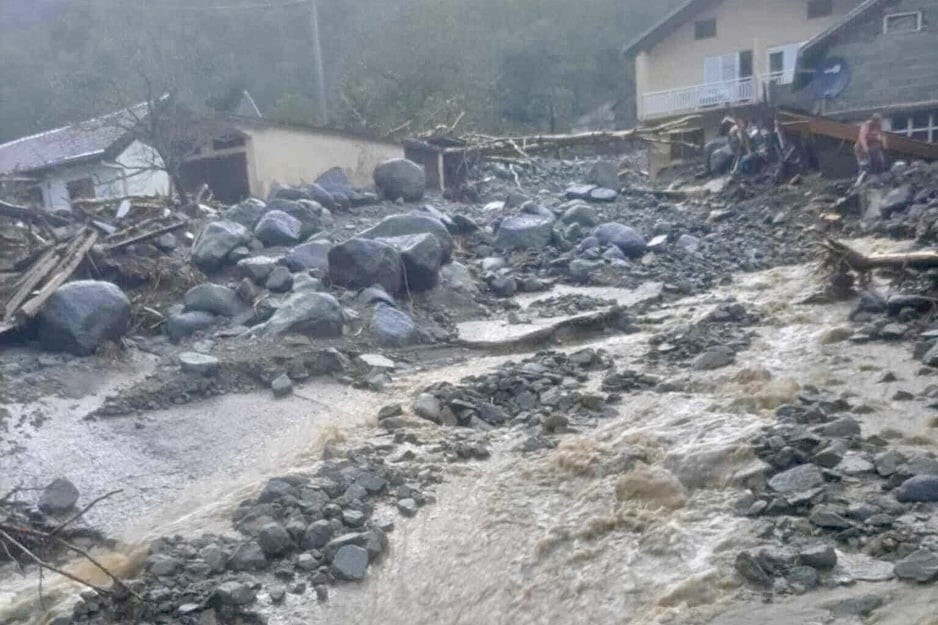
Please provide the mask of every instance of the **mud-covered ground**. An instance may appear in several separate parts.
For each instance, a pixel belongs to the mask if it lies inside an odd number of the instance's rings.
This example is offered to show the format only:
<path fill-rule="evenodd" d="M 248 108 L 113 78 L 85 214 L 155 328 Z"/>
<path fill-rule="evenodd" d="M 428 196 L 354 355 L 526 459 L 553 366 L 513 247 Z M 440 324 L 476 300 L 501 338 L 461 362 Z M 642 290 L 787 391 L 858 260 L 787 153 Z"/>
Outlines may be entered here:
<path fill-rule="evenodd" d="M 821 301 L 829 280 L 818 264 L 817 240 L 830 227 L 821 215 L 837 201 L 825 180 L 808 180 L 797 186 L 670 200 L 639 191 L 597 208 L 602 218 L 633 225 L 648 239 L 668 225 L 668 245 L 635 261 L 611 265 L 583 283 L 568 272 L 575 246 L 507 257 L 514 274 L 554 287 L 496 299 L 479 264 L 492 253 L 484 236 L 463 239 L 454 256 L 471 270 L 480 290 L 470 306 L 448 303 L 440 339 L 417 347 L 380 350 L 363 335 L 330 342 L 300 340 L 244 343 L 221 335 L 197 346 L 222 359 L 222 374 L 209 387 L 194 387 L 172 361 L 181 348 L 144 335 L 129 350 L 83 360 L 42 355 L 25 346 L 2 355 L 8 395 L 0 472 L 35 486 L 65 475 L 79 487 L 82 503 L 117 487 L 124 491 L 91 509 L 82 522 L 104 530 L 121 544 L 96 551 L 102 563 L 127 577 L 143 600 L 102 598 L 46 575 L 46 614 L 37 602 L 35 571 L 2 570 L 0 621 L 43 623 L 43 614 L 60 615 L 59 623 L 174 622 L 362 623 L 548 623 L 656 623 L 882 623 L 934 625 L 938 583 L 926 580 L 931 554 L 938 554 L 938 504 L 902 500 L 905 480 L 938 472 L 934 374 L 927 361 L 930 312 L 915 304 L 893 307 L 864 300 Z M 492 171 L 476 205 L 434 204 L 486 224 L 513 210 L 487 203 L 504 200 L 515 180 Z M 560 211 L 563 190 L 589 167 L 562 164 L 550 176 L 532 171 L 527 196 Z M 339 218 L 340 230 L 351 232 L 402 207 L 385 204 Z M 273 373 L 302 365 L 292 396 L 275 400 L 268 387 Z M 782 482 L 792 468 L 811 474 L 806 487 L 790 490 Z M 554 324 L 592 315 L 617 322 L 560 328 Z M 864 250 L 901 248 L 908 243 L 866 239 L 855 244 Z M 891 276 L 874 276 L 868 290 L 887 295 Z M 360 358 L 381 351 L 394 366 Z M 699 239 L 692 249 L 675 244 L 685 234 Z M 102 584 L 85 562 L 73 569 Z M 290 538 L 276 549 L 276 525 Z"/>

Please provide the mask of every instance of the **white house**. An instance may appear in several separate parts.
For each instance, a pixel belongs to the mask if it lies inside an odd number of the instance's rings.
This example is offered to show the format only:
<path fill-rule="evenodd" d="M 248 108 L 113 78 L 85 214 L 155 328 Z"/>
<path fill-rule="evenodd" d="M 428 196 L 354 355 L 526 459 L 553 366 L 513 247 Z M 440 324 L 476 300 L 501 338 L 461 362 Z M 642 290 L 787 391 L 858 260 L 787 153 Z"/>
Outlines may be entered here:
<path fill-rule="evenodd" d="M 153 149 L 133 138 L 129 130 L 132 121 L 146 110 L 143 104 L 135 109 L 113 113 L 105 116 L 25 137 L 0 145 L 0 177 L 12 177 L 29 181 L 30 204 L 52 211 L 70 209 L 72 201 L 79 198 L 113 198 L 131 195 L 164 195 L 169 192 L 170 182 L 166 172 L 160 169 L 161 160 Z"/>

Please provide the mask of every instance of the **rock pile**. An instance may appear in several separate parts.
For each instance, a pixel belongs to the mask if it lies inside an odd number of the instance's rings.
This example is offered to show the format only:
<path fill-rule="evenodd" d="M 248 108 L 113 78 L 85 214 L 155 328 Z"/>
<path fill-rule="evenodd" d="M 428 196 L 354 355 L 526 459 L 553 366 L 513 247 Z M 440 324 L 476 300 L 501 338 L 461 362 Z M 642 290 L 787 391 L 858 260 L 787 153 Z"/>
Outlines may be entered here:
<path fill-rule="evenodd" d="M 740 303 L 727 303 L 719 306 L 705 317 L 696 323 L 679 326 L 664 333 L 653 336 L 650 341 L 651 348 L 645 357 L 648 362 L 666 361 L 681 364 L 689 363 L 692 368 L 698 370 L 709 370 L 728 366 L 734 362 L 736 353 L 745 349 L 750 345 L 752 334 L 744 328 L 758 322 L 758 316 L 747 311 Z"/>

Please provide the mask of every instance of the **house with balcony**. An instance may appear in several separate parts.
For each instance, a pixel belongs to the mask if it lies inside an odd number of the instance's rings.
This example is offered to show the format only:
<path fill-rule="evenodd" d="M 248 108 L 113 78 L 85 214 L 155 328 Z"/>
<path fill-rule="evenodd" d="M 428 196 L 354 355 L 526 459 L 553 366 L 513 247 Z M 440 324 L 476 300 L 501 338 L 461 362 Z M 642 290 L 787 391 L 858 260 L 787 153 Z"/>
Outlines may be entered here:
<path fill-rule="evenodd" d="M 861 4 L 861 0 L 687 0 L 662 20 L 625 47 L 624 52 L 635 65 L 637 116 L 640 124 L 650 126 L 691 114 L 699 115 L 700 122 L 682 138 L 701 146 L 717 134 L 720 122 L 729 111 L 745 114 L 745 110 L 763 102 L 773 86 L 794 84 L 802 45 L 839 24 Z"/>

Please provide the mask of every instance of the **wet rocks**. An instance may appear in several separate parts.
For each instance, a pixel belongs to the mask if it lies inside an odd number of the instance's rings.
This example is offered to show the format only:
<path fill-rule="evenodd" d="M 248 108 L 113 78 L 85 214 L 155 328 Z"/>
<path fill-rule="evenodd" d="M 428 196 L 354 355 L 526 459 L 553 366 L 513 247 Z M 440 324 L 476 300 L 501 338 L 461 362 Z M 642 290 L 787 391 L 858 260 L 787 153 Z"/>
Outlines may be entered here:
<path fill-rule="evenodd" d="M 230 557 L 228 565 L 231 569 L 238 571 L 258 570 L 264 568 L 266 564 L 266 557 L 262 548 L 257 542 L 252 540 L 239 546 Z"/>
<path fill-rule="evenodd" d="M 438 238 L 430 233 L 418 234 L 376 239 L 393 247 L 400 253 L 404 268 L 404 276 L 406 288 L 413 292 L 417 292 L 429 290 L 436 286 L 439 280 L 439 273 L 444 257 L 443 248 Z"/>
<path fill-rule="evenodd" d="M 440 402 L 432 393 L 422 393 L 418 398 L 414 406 L 414 411 L 417 416 L 435 422 L 440 422 L 442 407 Z"/>
<path fill-rule="evenodd" d="M 451 260 L 453 244 L 452 236 L 444 223 L 427 212 L 421 211 L 416 211 L 411 213 L 392 215 L 383 219 L 376 225 L 360 233 L 357 237 L 365 239 L 379 239 L 400 237 L 414 235 L 430 234 L 437 238 L 442 249 L 443 255 L 442 263 L 447 263 Z"/>
<path fill-rule="evenodd" d="M 374 307 L 369 326 L 370 332 L 380 346 L 402 346 L 410 344 L 416 341 L 418 337 L 417 327 L 412 318 L 406 313 L 384 303 L 380 303 Z"/>
<path fill-rule="evenodd" d="M 204 283 L 194 287 L 187 292 L 184 298 L 186 312 L 199 311 L 227 317 L 235 317 L 247 308 L 235 291 L 222 285 L 211 283 Z"/>
<path fill-rule="evenodd" d="M 934 502 L 938 501 L 938 475 L 918 475 L 905 481 L 897 488 L 895 493 L 898 501 L 903 502 Z"/>
<path fill-rule="evenodd" d="M 38 315 L 38 337 L 43 348 L 52 351 L 65 351 L 78 356 L 85 356 L 94 353 L 103 342 L 119 340 L 127 332 L 130 319 L 130 302 L 120 288 L 109 282 L 87 280 L 68 283 L 58 288 L 44 304 Z"/>
<path fill-rule="evenodd" d="M 325 240 L 317 240 L 298 245 L 284 256 L 283 263 L 292 271 L 296 272 L 308 270 L 316 270 L 323 276 L 329 273 L 329 253 L 332 248 L 332 243 Z"/>
<path fill-rule="evenodd" d="M 257 284 L 264 284 L 267 278 L 276 267 L 279 259 L 274 257 L 260 256 L 243 259 L 237 262 L 237 267 L 239 274 L 251 280 Z"/>
<path fill-rule="evenodd" d="M 332 295 L 304 290 L 290 295 L 266 322 L 255 327 L 252 331 L 260 336 L 275 336 L 287 333 L 298 333 L 318 337 L 336 337 L 342 335 L 343 323 L 342 307 Z"/>
<path fill-rule="evenodd" d="M 267 559 L 274 559 L 283 556 L 293 550 L 294 544 L 292 539 L 285 528 L 280 523 L 274 522 L 270 522 L 262 527 L 258 533 L 257 540 L 260 547 Z"/>
<path fill-rule="evenodd" d="M 178 357 L 181 367 L 184 372 L 199 376 L 211 376 L 217 374 L 220 368 L 220 361 L 215 357 L 195 352 L 183 352 Z"/>
<path fill-rule="evenodd" d="M 57 478 L 48 485 L 43 491 L 39 500 L 38 506 L 41 511 L 50 514 L 61 514 L 71 511 L 75 506 L 79 497 L 79 492 L 72 482 L 65 478 Z"/>
<path fill-rule="evenodd" d="M 280 246 L 293 245 L 301 239 L 302 223 L 290 214 L 280 210 L 271 210 L 263 215 L 255 227 L 254 234 L 265 246 Z"/>
<path fill-rule="evenodd" d="M 619 223 L 611 222 L 600 225 L 594 230 L 593 234 L 601 244 L 611 244 L 617 246 L 627 257 L 636 258 L 642 256 L 645 252 L 646 245 L 644 238 L 633 228 Z"/>
<path fill-rule="evenodd" d="M 331 279 L 336 285 L 354 289 L 363 288 L 378 284 L 391 293 L 400 292 L 403 283 L 400 253 L 395 248 L 379 241 L 365 238 L 353 238 L 331 249 L 328 254 Z"/>
<path fill-rule="evenodd" d="M 777 474 L 770 479 L 768 483 L 769 487 L 775 491 L 782 494 L 791 494 L 808 491 L 824 483 L 823 475 L 818 467 L 812 464 L 803 464 Z"/>
<path fill-rule="evenodd" d="M 277 266 L 271 273 L 266 280 L 265 285 L 267 289 L 274 293 L 284 293 L 289 291 L 293 288 L 294 282 L 294 277 L 288 268 L 284 266 Z"/>
<path fill-rule="evenodd" d="M 803 549 L 798 552 L 798 561 L 803 564 L 819 570 L 830 570 L 834 568 L 837 562 L 837 556 L 833 547 L 829 545 L 814 545 Z"/>
<path fill-rule="evenodd" d="M 227 581 L 222 583 L 215 589 L 213 597 L 220 605 L 227 606 L 241 606 L 253 603 L 256 598 L 256 593 L 250 584 L 244 582 L 234 581 Z"/>
<path fill-rule="evenodd" d="M 539 249 L 547 245 L 551 241 L 554 221 L 553 217 L 540 214 L 529 214 L 526 213 L 505 218 L 500 224 L 496 236 L 495 243 L 496 247 L 507 250 L 516 249 L 526 249 L 530 248 Z"/>
<path fill-rule="evenodd" d="M 251 239 L 251 234 L 247 228 L 239 223 L 231 221 L 215 221 L 206 225 L 201 232 L 192 247 L 192 259 L 194 264 L 204 271 L 214 271 L 220 268 L 227 260 L 229 255 L 234 249 L 247 243 Z"/>
<path fill-rule="evenodd" d="M 618 174 L 618 168 L 615 163 L 608 161 L 597 161 L 589 170 L 586 180 L 591 184 L 613 190 L 618 190 L 620 186 L 620 182 Z"/>
<path fill-rule="evenodd" d="M 895 564 L 895 573 L 896 577 L 921 583 L 925 583 L 938 579 L 938 553 L 934 553 L 923 549 L 919 549 Z"/>
<path fill-rule="evenodd" d="M 348 581 L 357 581 L 363 579 L 369 562 L 369 556 L 368 552 L 365 548 L 355 545 L 344 545 L 338 549 L 333 559 L 332 565 L 332 572 L 340 579 Z"/>
<path fill-rule="evenodd" d="M 293 391 L 293 382 L 287 374 L 281 374 L 274 379 L 271 383 L 271 389 L 275 397 L 279 398 L 289 396 Z"/>
<path fill-rule="evenodd" d="M 380 164 L 374 171 L 374 182 L 380 193 L 387 199 L 391 201 L 402 200 L 409 202 L 417 202 L 422 198 L 426 190 L 426 174 L 423 168 L 415 163 L 406 159 L 393 159 Z"/>
<path fill-rule="evenodd" d="M 691 365 L 692 369 L 700 371 L 711 370 L 729 366 L 735 362 L 735 353 L 731 348 L 724 346 L 716 346 L 704 352 L 694 359 Z"/>
<path fill-rule="evenodd" d="M 267 208 L 268 212 L 265 216 L 271 212 L 284 213 L 294 220 L 298 221 L 300 225 L 297 240 L 307 239 L 308 237 L 332 226 L 334 222 L 332 215 L 326 208 L 316 202 L 309 200 L 290 201 L 279 199 L 268 203 Z M 294 221 L 284 219 L 278 216 L 278 224 L 274 230 L 281 232 L 274 238 L 279 240 L 280 236 L 294 233 Z M 285 245 L 290 243 L 279 243 Z"/>
<path fill-rule="evenodd" d="M 583 203 L 572 203 L 563 214 L 561 220 L 565 225 L 578 224 L 585 228 L 593 228 L 600 224 L 600 218 L 595 208 Z"/>
<path fill-rule="evenodd" d="M 249 198 L 225 211 L 223 215 L 224 220 L 238 224 L 250 231 L 253 231 L 255 226 L 267 210 L 267 206 L 263 201 L 253 198 Z"/>
<path fill-rule="evenodd" d="M 198 332 L 206 330 L 212 327 L 216 322 L 216 316 L 210 313 L 199 311 L 193 311 L 170 315 L 167 319 L 165 326 L 166 333 L 173 342 L 177 342 Z"/>

